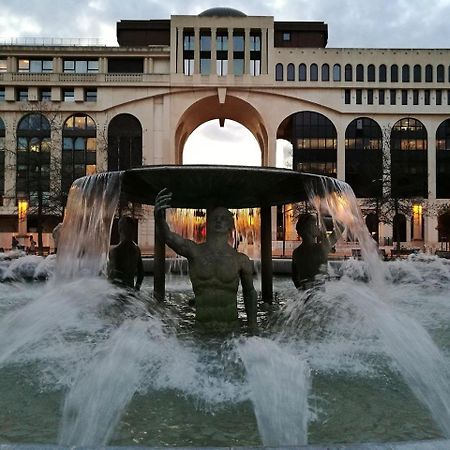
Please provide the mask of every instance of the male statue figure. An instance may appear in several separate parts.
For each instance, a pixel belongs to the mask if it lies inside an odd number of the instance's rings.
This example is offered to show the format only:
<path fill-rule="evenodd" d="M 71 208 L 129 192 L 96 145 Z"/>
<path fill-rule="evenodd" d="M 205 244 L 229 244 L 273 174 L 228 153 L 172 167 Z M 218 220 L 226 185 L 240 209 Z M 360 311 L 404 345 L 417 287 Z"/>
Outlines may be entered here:
<path fill-rule="evenodd" d="M 107 273 L 109 279 L 118 284 L 139 290 L 143 280 L 143 265 L 140 250 L 138 246 L 133 240 L 133 220 L 129 217 L 123 216 L 119 219 L 118 226 L 120 240 L 119 244 L 112 247 L 109 253 L 109 259 Z"/>
<path fill-rule="evenodd" d="M 302 239 L 302 243 L 293 251 L 292 258 L 292 279 L 295 286 L 299 289 L 307 289 L 315 285 L 318 276 L 327 274 L 327 268 L 328 254 L 337 240 L 337 236 L 334 230 L 328 238 L 325 232 L 321 232 L 317 224 L 316 216 L 312 214 L 302 214 L 297 221 L 296 228 L 298 234 Z M 339 231 L 343 231 L 341 226 Z"/>
<path fill-rule="evenodd" d="M 253 269 L 251 261 L 245 254 L 238 252 L 227 242 L 234 225 L 234 221 L 230 211 L 222 207 L 215 208 L 208 213 L 206 242 L 198 244 L 171 231 L 164 217 L 164 211 L 171 206 L 172 193 L 164 188 L 156 197 L 154 210 L 157 232 L 163 233 L 166 244 L 177 253 L 187 258 L 189 265 L 189 274 L 195 296 L 197 322 L 208 325 L 221 324 L 232 326 L 238 323 L 237 294 L 240 279 L 242 284 L 243 296 L 249 327 L 256 327 L 257 297 L 253 284 Z"/>

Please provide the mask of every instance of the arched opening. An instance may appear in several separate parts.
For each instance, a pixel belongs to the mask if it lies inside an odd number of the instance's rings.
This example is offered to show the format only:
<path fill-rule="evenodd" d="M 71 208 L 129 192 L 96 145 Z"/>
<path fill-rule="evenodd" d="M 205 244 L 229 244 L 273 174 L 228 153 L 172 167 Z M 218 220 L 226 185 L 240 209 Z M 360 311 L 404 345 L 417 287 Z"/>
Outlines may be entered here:
<path fill-rule="evenodd" d="M 182 164 L 221 164 L 228 165 L 261 166 L 261 151 L 258 142 L 250 131 L 238 122 L 231 120 L 226 120 L 223 127 L 221 127 L 218 120 L 211 120 L 197 127 L 188 138 L 185 143 L 182 158 Z"/>
<path fill-rule="evenodd" d="M 392 235 L 393 242 L 401 243 L 402 242 L 406 242 L 406 217 L 402 214 L 396 214 L 393 219 L 393 237 Z"/>
<path fill-rule="evenodd" d="M 185 145 L 192 133 L 205 123 L 212 121 L 212 125 L 205 125 L 206 131 L 211 126 L 217 131 L 218 125 L 224 129 L 223 134 L 228 141 L 228 146 L 230 145 L 229 141 L 235 143 L 239 134 L 238 129 L 242 129 L 238 125 L 245 127 L 244 134 L 248 131 L 255 139 L 259 148 L 260 156 L 260 161 L 259 165 L 267 166 L 269 161 L 268 148 L 268 135 L 265 126 L 259 113 L 253 106 L 237 97 L 227 95 L 225 90 L 217 95 L 204 98 L 189 107 L 184 113 L 179 120 L 175 134 L 175 163 L 180 164 L 185 163 L 184 150 L 185 152 Z M 226 147 L 223 152 L 227 151 Z"/>
<path fill-rule="evenodd" d="M 437 198 L 450 198 L 450 180 L 448 175 L 450 172 L 450 118 L 440 124 L 436 132 L 436 194 Z"/>

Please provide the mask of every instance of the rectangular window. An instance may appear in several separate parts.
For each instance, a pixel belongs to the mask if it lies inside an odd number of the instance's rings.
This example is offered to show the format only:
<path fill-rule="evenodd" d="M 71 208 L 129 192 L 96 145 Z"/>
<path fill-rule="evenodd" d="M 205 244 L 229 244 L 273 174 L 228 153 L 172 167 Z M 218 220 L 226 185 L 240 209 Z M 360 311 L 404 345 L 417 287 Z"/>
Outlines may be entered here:
<path fill-rule="evenodd" d="M 45 60 L 37 59 L 19 59 L 18 64 L 18 73 L 25 73 L 27 72 L 32 73 L 48 73 L 53 71 L 53 59 L 43 59 Z"/>
<path fill-rule="evenodd" d="M 236 52 L 244 52 L 244 36 L 242 35 L 236 34 L 234 35 L 233 36 L 233 51 Z"/>
<path fill-rule="evenodd" d="M 447 90 L 447 105 L 450 105 L 450 90 Z"/>
<path fill-rule="evenodd" d="M 185 34 L 184 37 L 183 49 L 187 51 L 193 51 L 195 48 L 195 44 L 194 37 L 196 36 L 189 34 Z"/>
<path fill-rule="evenodd" d="M 368 89 L 367 92 L 367 103 L 371 105 L 373 104 L 373 97 L 374 97 L 373 93 L 373 89 Z"/>
<path fill-rule="evenodd" d="M 66 102 L 74 102 L 75 100 L 75 96 L 74 89 L 64 89 L 63 92 L 63 101 Z"/>
<path fill-rule="evenodd" d="M 418 105 L 419 103 L 419 90 L 415 89 L 414 91 L 413 89 L 413 103 L 414 105 Z"/>
<path fill-rule="evenodd" d="M 228 60 L 217 60 L 216 63 L 216 71 L 217 75 L 222 76 L 226 76 L 228 72 Z"/>
<path fill-rule="evenodd" d="M 21 88 L 16 90 L 16 100 L 19 101 L 28 101 L 28 88 Z"/>
<path fill-rule="evenodd" d="M 0 102 L 6 101 L 5 100 L 5 89 L 6 88 L 2 87 L 0 89 Z"/>
<path fill-rule="evenodd" d="M 424 92 L 424 101 L 425 105 L 430 105 L 430 90 L 428 89 L 427 88 Z"/>
<path fill-rule="evenodd" d="M 290 41 L 291 39 L 291 33 L 289 32 L 283 32 L 283 41 Z"/>
<path fill-rule="evenodd" d="M 39 90 L 39 97 L 40 101 L 51 101 L 51 89 L 43 88 Z"/>
<path fill-rule="evenodd" d="M 402 105 L 407 105 L 408 103 L 408 91 L 406 89 L 402 89 L 401 94 L 402 101 Z"/>
<path fill-rule="evenodd" d="M 244 60 L 242 59 L 234 59 L 233 65 L 234 69 L 234 75 L 243 75 L 244 71 Z"/>
<path fill-rule="evenodd" d="M 436 93 L 436 105 L 442 105 L 442 90 L 439 90 L 439 89 L 435 91 Z"/>
<path fill-rule="evenodd" d="M 250 38 L 250 51 L 261 51 L 261 37 L 258 35 L 251 35 Z"/>
<path fill-rule="evenodd" d="M 351 102 L 351 90 L 349 89 L 345 89 L 344 93 L 345 99 L 345 104 L 350 104 Z"/>
<path fill-rule="evenodd" d="M 261 62 L 258 58 L 258 60 L 250 60 L 250 74 L 253 76 L 259 76 L 261 73 Z"/>
<path fill-rule="evenodd" d="M 64 60 L 63 65 L 63 69 L 64 73 L 98 73 L 99 67 L 98 60 Z"/>
<path fill-rule="evenodd" d="M 201 59 L 200 62 L 200 71 L 202 75 L 209 75 L 210 73 L 210 69 L 211 61 L 208 57 L 208 59 Z"/>
<path fill-rule="evenodd" d="M 201 35 L 200 38 L 200 51 L 211 51 L 211 36 L 207 35 Z"/>
<path fill-rule="evenodd" d="M 97 89 L 95 88 L 88 88 L 84 90 L 84 101 L 89 102 L 96 102 L 97 100 Z"/>
<path fill-rule="evenodd" d="M 7 59 L 0 59 L 0 72 L 7 72 Z"/>
<path fill-rule="evenodd" d="M 217 35 L 216 40 L 216 47 L 217 51 L 227 51 L 228 49 L 228 36 L 226 35 Z"/>
<path fill-rule="evenodd" d="M 356 89 L 356 104 L 362 104 L 362 90 L 360 89 Z"/>
<path fill-rule="evenodd" d="M 385 103 L 385 90 L 379 90 L 378 93 L 378 102 L 380 105 L 384 105 Z"/>
<path fill-rule="evenodd" d="M 396 91 L 395 89 L 391 89 L 390 92 L 390 105 L 396 105 Z"/>
<path fill-rule="evenodd" d="M 184 62 L 184 72 L 182 72 L 186 75 L 193 75 L 194 71 L 194 59 L 185 59 Z"/>

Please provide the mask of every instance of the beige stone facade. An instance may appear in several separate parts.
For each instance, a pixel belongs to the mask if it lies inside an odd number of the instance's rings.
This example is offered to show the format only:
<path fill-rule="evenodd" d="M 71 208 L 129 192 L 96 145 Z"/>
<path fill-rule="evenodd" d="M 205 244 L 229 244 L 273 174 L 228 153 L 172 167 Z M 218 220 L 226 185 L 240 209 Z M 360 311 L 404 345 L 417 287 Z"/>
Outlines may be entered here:
<path fill-rule="evenodd" d="M 276 145 L 280 125 L 290 115 L 304 111 L 316 112 L 327 117 L 335 125 L 337 137 L 337 177 L 345 181 L 345 135 L 348 124 L 360 117 L 368 117 L 376 121 L 382 129 L 388 129 L 401 118 L 412 117 L 424 124 L 428 137 L 427 150 L 428 198 L 422 202 L 446 203 L 448 199 L 436 199 L 436 130 L 450 115 L 450 49 L 343 49 L 284 46 L 274 46 L 276 23 L 273 17 L 247 16 L 201 16 L 172 16 L 169 21 L 170 41 L 165 45 L 103 47 L 55 45 L 0 45 L 0 117 L 4 124 L 4 185 L 0 218 L 17 217 L 16 162 L 17 124 L 28 111 L 38 111 L 44 102 L 41 97 L 43 91 L 50 90 L 50 98 L 45 101 L 46 107 L 57 114 L 61 123 L 74 114 L 87 114 L 95 122 L 97 131 L 96 170 L 103 171 L 108 169 L 107 144 L 100 138 L 113 118 L 120 114 L 131 114 L 142 126 L 142 157 L 144 165 L 181 163 L 184 144 L 191 133 L 201 124 L 212 119 L 230 119 L 239 122 L 251 131 L 260 145 L 263 166 L 274 166 Z M 437 216 L 423 219 L 423 240 L 427 246 L 438 247 Z M 233 37 L 237 30 L 241 37 L 243 65 L 243 72 L 235 75 Z M 410 82 L 390 81 L 389 68 L 393 65 L 411 67 Z M 152 250 L 153 228 L 150 218 L 140 228 L 140 245 Z M 200 39 L 209 36 L 209 73 L 201 73 Z M 141 70 L 134 72 L 111 72 L 112 61 L 126 64 L 127 58 L 139 63 Z M 50 61 L 51 70 L 19 70 L 23 61 Z M 218 70 L 218 35 L 226 38 L 225 73 Z M 61 129 L 52 132 L 51 158 L 57 158 L 62 148 Z M 96 61 L 92 71 L 72 70 L 67 61 Z M 184 52 L 186 31 L 192 36 L 193 58 L 190 67 Z M 0 247 L 9 247 L 11 232 L 3 230 L 0 234 Z M 415 226 L 407 226 L 407 242 L 412 240 L 420 227 L 416 219 Z M 387 81 L 379 80 L 379 68 L 382 64 L 388 68 Z M 324 81 L 320 75 L 323 64 L 329 65 L 329 80 Z M 420 81 L 413 81 L 413 66 L 421 66 Z M 345 65 L 352 65 L 352 81 L 345 81 Z M 307 79 L 299 81 L 300 64 L 306 65 Z M 318 81 L 311 80 L 311 65 L 318 66 Z M 380 238 L 393 234 L 389 226 L 380 228 Z M 375 66 L 375 79 L 368 81 L 367 71 L 370 65 Z M 432 81 L 426 81 L 425 66 L 432 67 Z M 357 81 L 357 65 L 363 66 L 363 81 Z M 250 57 L 256 46 L 253 36 L 257 36 L 257 63 Z M 391 104 L 386 97 L 395 90 L 396 104 Z M 293 64 L 293 79 L 288 81 L 288 64 Z M 441 64 L 444 68 L 444 80 L 438 79 L 437 74 Z M 283 69 L 283 79 L 277 79 L 277 65 Z M 26 101 L 20 101 L 20 91 L 27 91 Z M 382 91 L 386 93 L 384 104 L 380 104 L 379 96 Z M 61 177 L 57 171 L 50 175 L 54 181 Z M 45 235 L 45 244 L 52 245 L 49 235 Z M 93 98 L 86 98 L 87 92 L 96 92 Z M 334 71 L 338 64 L 340 68 L 340 77 Z M 412 211 L 407 223 L 414 220 Z"/>

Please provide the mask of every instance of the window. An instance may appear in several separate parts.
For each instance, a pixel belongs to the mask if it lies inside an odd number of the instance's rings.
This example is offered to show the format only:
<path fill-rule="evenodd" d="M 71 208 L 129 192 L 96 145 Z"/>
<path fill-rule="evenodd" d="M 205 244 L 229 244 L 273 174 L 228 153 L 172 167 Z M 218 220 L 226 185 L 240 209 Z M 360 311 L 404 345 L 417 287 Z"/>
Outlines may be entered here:
<path fill-rule="evenodd" d="M 0 73 L 3 72 L 7 72 L 7 59 L 0 59 Z"/>
<path fill-rule="evenodd" d="M 6 101 L 5 100 L 5 89 L 4 87 L 0 87 L 0 102 Z"/>
<path fill-rule="evenodd" d="M 51 101 L 51 89 L 49 88 L 41 88 L 39 91 L 39 97 L 40 101 Z"/>
<path fill-rule="evenodd" d="M 194 34 L 186 34 L 184 35 L 183 48 L 185 50 L 189 50 L 193 51 L 195 48 L 195 42 L 194 38 L 195 38 Z"/>
<path fill-rule="evenodd" d="M 96 128 L 94 120 L 85 114 L 76 114 L 69 117 L 64 124 L 63 129 L 61 181 L 61 187 L 64 192 L 68 192 L 71 185 L 74 180 L 89 174 L 95 173 L 96 169 L 96 149 L 97 145 L 96 134 Z"/>
<path fill-rule="evenodd" d="M 53 59 L 18 59 L 18 72 L 22 73 L 23 72 L 38 73 L 53 72 Z"/>
<path fill-rule="evenodd" d="M 217 59 L 216 62 L 216 71 L 217 75 L 222 76 L 226 76 L 228 73 L 228 59 Z M 256 61 L 252 60 L 250 63 L 251 75 L 255 76 L 260 74 L 260 64 L 257 63 L 260 61 Z"/>
<path fill-rule="evenodd" d="M 295 81 L 295 69 L 294 64 L 290 63 L 287 66 L 287 81 Z"/>
<path fill-rule="evenodd" d="M 426 105 L 430 105 L 430 90 L 428 89 L 427 88 L 424 92 L 424 104 Z"/>
<path fill-rule="evenodd" d="M 97 100 L 97 89 L 95 88 L 86 88 L 84 91 L 84 101 L 87 102 L 96 102 Z"/>
<path fill-rule="evenodd" d="M 360 89 L 356 89 L 356 104 L 362 104 L 362 90 Z"/>
<path fill-rule="evenodd" d="M 329 66 L 328 64 L 323 64 L 321 68 L 321 80 L 324 81 L 329 81 L 330 77 L 330 73 Z"/>
<path fill-rule="evenodd" d="M 374 93 L 373 89 L 368 89 L 367 92 L 367 103 L 371 105 L 373 104 Z"/>
<path fill-rule="evenodd" d="M 386 82 L 387 80 L 387 69 L 385 64 L 381 64 L 379 67 L 379 82 Z"/>
<path fill-rule="evenodd" d="M 98 73 L 99 69 L 99 64 L 98 60 L 64 60 L 63 65 L 63 71 L 66 73 Z"/>
<path fill-rule="evenodd" d="M 28 88 L 20 88 L 16 90 L 16 100 L 25 102 L 28 101 Z"/>
<path fill-rule="evenodd" d="M 278 81 L 283 81 L 283 66 L 281 63 L 277 63 L 275 69 L 275 80 Z"/>
<path fill-rule="evenodd" d="M 349 89 L 345 89 L 344 94 L 345 100 L 345 104 L 350 104 L 351 102 L 351 90 Z"/>
<path fill-rule="evenodd" d="M 310 81 L 318 81 L 318 68 L 317 64 L 314 63 L 310 65 Z"/>
<path fill-rule="evenodd" d="M 407 105 L 408 103 L 408 91 L 406 89 L 402 89 L 401 92 L 402 105 Z"/>
<path fill-rule="evenodd" d="M 245 40 L 243 32 L 239 30 L 233 33 L 233 71 L 234 75 L 244 75 L 244 56 Z"/>
<path fill-rule="evenodd" d="M 75 100 L 75 92 L 73 88 L 69 88 L 71 89 L 63 89 L 63 101 L 66 102 L 74 102 Z"/>
<path fill-rule="evenodd" d="M 194 71 L 194 59 L 185 59 L 184 62 L 184 68 L 183 73 L 186 75 L 193 75 Z"/>
<path fill-rule="evenodd" d="M 428 82 L 433 82 L 433 66 L 429 64 L 425 66 L 425 81 Z"/>
<path fill-rule="evenodd" d="M 413 70 L 413 81 L 416 82 L 420 82 L 422 81 L 421 74 L 421 66 L 417 64 L 415 64 Z"/>
<path fill-rule="evenodd" d="M 410 66 L 406 64 L 402 66 L 402 82 L 410 82 Z"/>
<path fill-rule="evenodd" d="M 441 64 L 437 66 L 437 82 L 443 82 L 445 81 L 444 66 Z"/>
<path fill-rule="evenodd" d="M 261 33 L 256 34 L 253 31 L 250 35 L 250 75 L 257 76 L 261 75 Z"/>
<path fill-rule="evenodd" d="M 375 82 L 375 66 L 372 64 L 370 64 L 367 69 L 367 74 L 369 83 L 370 82 Z"/>
<path fill-rule="evenodd" d="M 200 73 L 203 75 L 209 75 L 211 72 L 211 37 L 208 31 L 201 31 L 200 36 Z"/>
<path fill-rule="evenodd" d="M 290 41 L 291 39 L 291 33 L 289 32 L 283 32 L 282 39 L 283 37 L 283 41 Z"/>
<path fill-rule="evenodd" d="M 333 81 L 339 82 L 340 80 L 341 82 L 341 68 L 340 64 L 335 64 L 333 67 Z"/>
<path fill-rule="evenodd" d="M 356 81 L 359 82 L 363 82 L 364 80 L 364 67 L 362 64 L 358 64 L 356 67 Z"/>
<path fill-rule="evenodd" d="M 306 65 L 303 63 L 302 62 L 299 66 L 299 81 L 306 81 L 307 77 L 307 72 Z"/>
<path fill-rule="evenodd" d="M 398 82 L 398 66 L 395 64 L 391 66 L 391 82 Z"/>
<path fill-rule="evenodd" d="M 413 91 L 413 103 L 414 105 L 418 105 L 419 103 L 419 90 L 415 89 Z"/>
<path fill-rule="evenodd" d="M 442 105 L 442 90 L 439 89 L 435 91 L 436 93 L 436 105 Z"/>
<path fill-rule="evenodd" d="M 380 105 L 384 105 L 385 103 L 385 90 L 378 90 L 378 102 Z"/>
<path fill-rule="evenodd" d="M 352 66 L 351 64 L 346 64 L 345 69 L 345 81 L 352 81 L 353 77 L 352 75 L 353 71 Z"/>
<path fill-rule="evenodd" d="M 218 34 L 216 37 L 216 71 L 217 75 L 222 76 L 226 76 L 228 73 L 228 34 Z M 257 74 L 257 68 L 252 60 L 251 67 L 251 71 L 253 75 Z"/>
<path fill-rule="evenodd" d="M 395 89 L 391 89 L 390 92 L 390 105 L 396 105 L 396 91 Z"/>
<path fill-rule="evenodd" d="M 261 36 L 259 35 L 250 35 L 250 51 L 260 51 L 261 49 Z"/>

